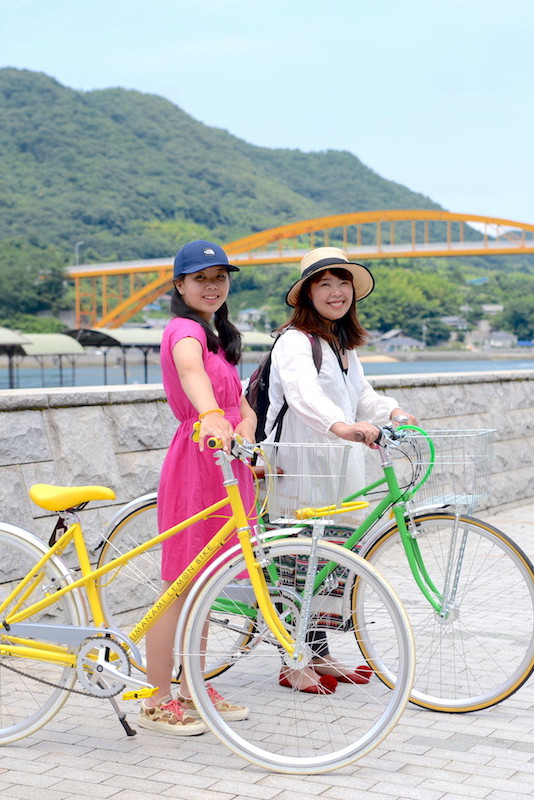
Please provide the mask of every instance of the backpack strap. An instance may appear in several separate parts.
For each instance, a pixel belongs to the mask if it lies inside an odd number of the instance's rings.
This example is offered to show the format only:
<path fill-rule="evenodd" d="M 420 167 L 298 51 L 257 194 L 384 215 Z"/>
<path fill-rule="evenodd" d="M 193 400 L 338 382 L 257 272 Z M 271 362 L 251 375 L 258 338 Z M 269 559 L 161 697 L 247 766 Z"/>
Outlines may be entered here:
<path fill-rule="evenodd" d="M 311 343 L 313 360 L 316 367 L 318 373 L 320 372 L 322 364 L 322 351 L 320 339 L 315 334 L 307 333 L 307 335 Z"/>
<path fill-rule="evenodd" d="M 288 405 L 287 401 L 284 396 L 284 401 L 278 413 L 274 423 L 271 430 L 276 428 L 275 437 L 274 441 L 278 442 L 280 439 L 283 421 L 285 415 L 288 409 Z"/>

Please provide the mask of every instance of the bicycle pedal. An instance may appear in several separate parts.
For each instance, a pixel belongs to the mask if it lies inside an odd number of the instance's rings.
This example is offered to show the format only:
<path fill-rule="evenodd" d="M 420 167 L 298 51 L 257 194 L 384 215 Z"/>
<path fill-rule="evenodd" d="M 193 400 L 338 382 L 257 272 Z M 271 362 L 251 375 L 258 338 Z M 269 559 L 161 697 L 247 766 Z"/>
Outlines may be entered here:
<path fill-rule="evenodd" d="M 144 687 L 139 689 L 134 690 L 123 693 L 122 698 L 124 700 L 140 699 L 150 697 L 158 691 L 157 687 Z"/>

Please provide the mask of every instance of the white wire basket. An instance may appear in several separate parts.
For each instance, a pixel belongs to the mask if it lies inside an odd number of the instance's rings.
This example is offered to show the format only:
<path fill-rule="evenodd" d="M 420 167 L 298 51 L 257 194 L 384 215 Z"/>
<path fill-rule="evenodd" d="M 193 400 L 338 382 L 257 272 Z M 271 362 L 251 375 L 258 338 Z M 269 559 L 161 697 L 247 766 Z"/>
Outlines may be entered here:
<path fill-rule="evenodd" d="M 496 432 L 494 429 L 466 429 L 462 430 L 434 430 L 426 431 L 433 441 L 435 449 L 433 467 L 429 477 L 417 491 L 413 499 L 414 506 L 429 505 L 450 506 L 459 507 L 464 512 L 471 513 L 475 508 L 485 507 L 491 492 L 491 479 L 494 441 Z M 414 431 L 400 444 L 397 452 L 391 451 L 401 487 L 422 480 L 431 463 L 431 455 L 427 440 L 420 434 Z"/>
<path fill-rule="evenodd" d="M 300 522 L 305 519 L 318 518 L 331 521 L 335 518 L 341 525 L 354 523 L 354 517 L 367 503 L 358 502 L 353 504 L 339 517 L 335 512 L 341 508 L 341 503 L 344 498 L 363 486 L 363 445 L 340 442 L 329 444 L 307 443 L 273 443 L 263 442 L 262 447 L 265 460 L 265 478 L 266 506 L 269 519 L 272 523 L 282 524 Z"/>

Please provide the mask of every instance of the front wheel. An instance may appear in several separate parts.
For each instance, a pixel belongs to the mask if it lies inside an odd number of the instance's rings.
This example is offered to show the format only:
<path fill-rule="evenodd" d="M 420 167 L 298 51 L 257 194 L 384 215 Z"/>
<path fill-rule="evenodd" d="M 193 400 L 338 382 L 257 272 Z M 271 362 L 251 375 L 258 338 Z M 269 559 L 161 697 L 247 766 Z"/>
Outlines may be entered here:
<path fill-rule="evenodd" d="M 534 670 L 534 569 L 529 559 L 515 543 L 499 530 L 478 519 L 437 512 L 415 516 L 413 531 L 427 573 L 441 593 L 452 592 L 452 606 L 443 618 L 436 612 L 420 591 L 410 569 L 397 526 L 393 525 L 374 541 L 362 546 L 361 554 L 383 574 L 400 595 L 412 624 L 416 649 L 416 675 L 410 700 L 418 706 L 442 712 L 467 712 L 488 708 L 506 699 L 524 684 Z M 379 641 L 375 649 L 374 630 L 368 629 L 372 635 L 364 645 L 364 651 L 380 668 Z M 363 591 L 355 601 L 359 622 L 364 626 L 368 602 Z M 379 670 L 389 683 L 387 670 Z"/>
<path fill-rule="evenodd" d="M 344 766 L 366 754 L 386 736 L 399 719 L 409 696 L 413 676 L 414 660 L 412 636 L 406 615 L 394 592 L 373 567 L 351 552 L 332 544 L 320 541 L 318 549 L 320 563 L 336 562 L 335 570 L 312 600 L 309 628 L 326 631 L 331 658 L 353 669 L 362 664 L 362 655 L 353 626 L 353 609 L 347 608 L 339 588 L 355 581 L 365 585 L 367 597 L 373 597 L 378 614 L 372 625 L 378 624 L 388 644 L 389 664 L 397 676 L 395 686 L 388 686 L 373 675 L 368 683 L 339 683 L 334 694 L 312 694 L 281 686 L 279 680 L 283 659 L 281 648 L 260 614 L 256 615 L 251 635 L 237 651 L 234 640 L 218 625 L 210 624 L 214 608 L 223 601 L 228 610 L 234 608 L 235 619 L 247 613 L 242 604 L 250 589 L 249 578 L 243 578 L 244 560 L 242 554 L 222 566 L 199 590 L 191 605 L 185 624 L 182 660 L 191 694 L 202 717 L 220 740 L 238 755 L 265 769 L 291 774 L 324 772 Z M 285 628 L 295 635 L 302 610 L 302 578 L 306 574 L 312 545 L 311 540 L 297 537 L 264 544 L 261 562 L 278 617 Z M 248 718 L 231 721 L 226 714 L 220 715 L 211 698 L 210 684 L 203 680 L 204 660 L 208 663 L 218 660 L 231 662 L 232 668 L 217 677 L 213 687 L 231 704 L 249 709 Z M 309 644 L 299 669 L 303 669 L 313 655 Z"/>

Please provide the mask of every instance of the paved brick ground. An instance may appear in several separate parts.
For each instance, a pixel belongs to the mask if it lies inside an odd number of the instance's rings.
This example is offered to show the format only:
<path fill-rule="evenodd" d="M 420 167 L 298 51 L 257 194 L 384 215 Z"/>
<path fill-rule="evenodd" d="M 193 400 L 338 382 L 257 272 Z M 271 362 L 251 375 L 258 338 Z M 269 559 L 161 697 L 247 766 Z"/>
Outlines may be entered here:
<path fill-rule="evenodd" d="M 411 800 L 466 800 L 471 797 L 486 800 L 530 800 L 534 794 L 534 680 L 530 681 L 509 700 L 490 710 L 468 715 L 445 715 L 408 708 L 398 726 L 377 749 L 351 767 L 325 775 L 290 777 L 259 771 L 228 752 L 211 734 L 175 741 L 140 729 L 136 738 L 125 737 L 107 702 L 72 696 L 53 722 L 29 739 L 0 749 L 0 793 L 3 800 L 35 800 L 36 796 L 54 800 L 110 798 L 117 800 L 145 800 L 158 797 L 185 800 L 285 800 L 321 798 L 325 800 Z M 508 533 L 534 558 L 534 504 L 495 515 L 491 520 Z"/>

